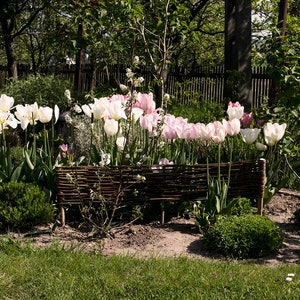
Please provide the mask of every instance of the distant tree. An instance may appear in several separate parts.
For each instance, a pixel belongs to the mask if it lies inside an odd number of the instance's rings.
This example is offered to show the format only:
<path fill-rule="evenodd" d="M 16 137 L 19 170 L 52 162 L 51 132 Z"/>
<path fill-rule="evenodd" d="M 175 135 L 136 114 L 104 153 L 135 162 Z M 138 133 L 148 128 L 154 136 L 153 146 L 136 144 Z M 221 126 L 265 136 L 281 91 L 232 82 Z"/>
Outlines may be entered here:
<path fill-rule="evenodd" d="M 1 29 L 2 43 L 5 48 L 6 55 L 7 61 L 7 65 L 9 77 L 16 79 L 18 77 L 17 68 L 17 60 L 14 47 L 14 43 L 16 38 L 23 34 L 26 29 L 30 26 L 41 11 L 42 11 L 50 4 L 51 0 L 1 0 L 0 5 L 0 23 Z"/>
<path fill-rule="evenodd" d="M 272 0 L 268 1 L 268 7 L 263 0 L 261 4 L 264 8 L 258 7 L 263 13 L 261 23 L 257 22 L 266 34 L 256 39 L 254 46 L 254 56 L 256 65 L 263 65 L 267 67 L 269 75 L 272 77 L 273 81 L 268 99 L 269 105 L 273 106 L 281 104 L 288 107 L 292 106 L 299 105 L 300 101 L 300 83 L 299 81 L 300 67 L 299 55 L 300 51 L 300 43 L 299 0 L 280 0 L 282 1 Z"/>
<path fill-rule="evenodd" d="M 175 58 L 179 58 L 179 50 L 184 43 L 186 39 L 191 39 L 196 33 L 201 31 L 205 23 L 205 13 L 209 6 L 216 2 L 212 0 L 185 1 L 171 0 L 164 1 L 137 1 L 133 4 L 129 4 L 130 1 L 127 2 L 126 11 L 129 11 L 132 17 L 128 18 L 128 27 L 134 32 L 136 37 L 144 50 L 143 57 L 147 57 L 149 64 L 154 70 L 153 74 L 158 87 L 157 94 L 157 99 L 158 105 L 163 106 L 164 89 L 169 68 Z"/>

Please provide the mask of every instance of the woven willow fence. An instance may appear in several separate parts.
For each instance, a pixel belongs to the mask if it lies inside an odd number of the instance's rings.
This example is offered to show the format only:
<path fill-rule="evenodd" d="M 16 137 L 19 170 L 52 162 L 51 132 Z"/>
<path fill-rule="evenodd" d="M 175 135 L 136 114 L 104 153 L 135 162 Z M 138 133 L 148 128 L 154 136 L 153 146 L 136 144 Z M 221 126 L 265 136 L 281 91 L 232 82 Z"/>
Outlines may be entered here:
<path fill-rule="evenodd" d="M 65 166 L 56 168 L 58 198 L 61 211 L 62 223 L 65 224 L 65 208 L 69 205 L 82 205 L 93 202 L 95 203 L 103 201 L 114 203 L 116 198 L 120 199 L 119 205 L 144 203 L 148 201 L 195 201 L 204 198 L 207 194 L 207 171 L 212 178 L 217 178 L 220 170 L 221 177 L 225 180 L 228 181 L 229 168 L 231 169 L 230 173 L 229 198 L 244 197 L 248 198 L 256 202 L 258 207 L 258 212 L 262 213 L 263 198 L 266 173 L 266 161 L 262 159 L 255 161 L 247 161 L 228 163 L 214 164 L 210 164 L 208 169 L 206 164 L 190 165 L 160 165 L 135 167 L 127 166 L 110 166 L 106 168 L 98 166 Z"/>

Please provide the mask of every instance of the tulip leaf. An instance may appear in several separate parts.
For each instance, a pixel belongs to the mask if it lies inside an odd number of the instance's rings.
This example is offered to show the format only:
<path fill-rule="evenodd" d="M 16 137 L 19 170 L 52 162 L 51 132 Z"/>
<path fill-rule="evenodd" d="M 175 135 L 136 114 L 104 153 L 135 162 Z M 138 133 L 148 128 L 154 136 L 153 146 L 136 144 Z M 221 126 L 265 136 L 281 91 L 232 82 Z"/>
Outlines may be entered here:
<path fill-rule="evenodd" d="M 24 153 L 26 161 L 28 165 L 31 170 L 34 170 L 34 166 L 31 161 L 30 156 L 27 150 L 24 150 Z"/>
<path fill-rule="evenodd" d="M 18 181 L 21 175 L 22 170 L 23 166 L 23 163 L 22 163 L 16 167 L 11 176 L 10 180 L 13 181 Z"/>

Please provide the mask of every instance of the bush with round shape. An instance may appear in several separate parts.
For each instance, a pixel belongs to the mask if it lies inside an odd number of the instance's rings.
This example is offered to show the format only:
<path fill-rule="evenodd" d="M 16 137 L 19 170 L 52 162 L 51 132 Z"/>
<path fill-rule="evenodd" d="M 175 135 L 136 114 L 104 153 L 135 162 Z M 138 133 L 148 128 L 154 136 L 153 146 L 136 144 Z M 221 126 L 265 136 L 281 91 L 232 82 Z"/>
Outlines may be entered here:
<path fill-rule="evenodd" d="M 12 182 L 4 183 L 0 186 L 0 228 L 4 229 L 7 228 L 14 228 L 23 229 L 40 224 L 53 221 L 55 213 L 54 206 L 48 201 L 44 192 L 36 185 L 29 183 L 10 181 Z"/>
<path fill-rule="evenodd" d="M 263 216 L 252 214 L 247 214 L 239 216 L 231 216 L 218 219 L 215 225 L 208 230 L 203 237 L 206 250 L 214 250 L 228 257 L 241 259 L 262 257 L 273 253 L 277 253 L 282 246 L 283 242 L 283 237 L 282 232 L 278 226 L 271 220 L 265 216 Z"/>

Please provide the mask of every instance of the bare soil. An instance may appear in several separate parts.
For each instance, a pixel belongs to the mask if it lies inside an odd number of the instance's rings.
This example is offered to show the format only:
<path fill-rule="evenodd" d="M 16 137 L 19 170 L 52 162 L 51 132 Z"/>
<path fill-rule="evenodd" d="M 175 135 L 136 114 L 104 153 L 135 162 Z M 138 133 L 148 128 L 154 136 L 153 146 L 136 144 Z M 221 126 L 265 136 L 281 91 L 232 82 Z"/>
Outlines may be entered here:
<path fill-rule="evenodd" d="M 183 218 L 174 218 L 163 226 L 158 222 L 145 225 L 141 225 L 137 224 L 125 227 L 120 230 L 115 229 L 109 238 L 100 238 L 88 232 L 71 227 L 67 225 L 63 227 L 57 227 L 52 234 L 43 234 L 28 236 L 28 233 L 9 233 L 12 237 L 25 243 L 30 243 L 35 246 L 40 247 L 47 247 L 54 243 L 77 250 L 77 249 L 89 252 L 99 252 L 105 256 L 120 255 L 129 255 L 142 258 L 153 257 L 176 257 L 180 256 L 203 259 L 217 259 L 221 258 L 217 254 L 205 251 L 200 234 L 192 218 L 188 220 Z M 293 214 L 300 206 L 300 192 L 282 189 L 274 196 L 269 204 L 265 208 L 265 214 L 282 228 L 284 235 L 284 243 L 283 247 L 278 254 L 262 258 L 254 261 L 255 263 L 259 263 L 271 265 L 277 265 L 281 263 L 300 263 L 300 225 L 294 223 Z M 48 225 L 37 229 L 50 229 L 52 224 Z"/>

